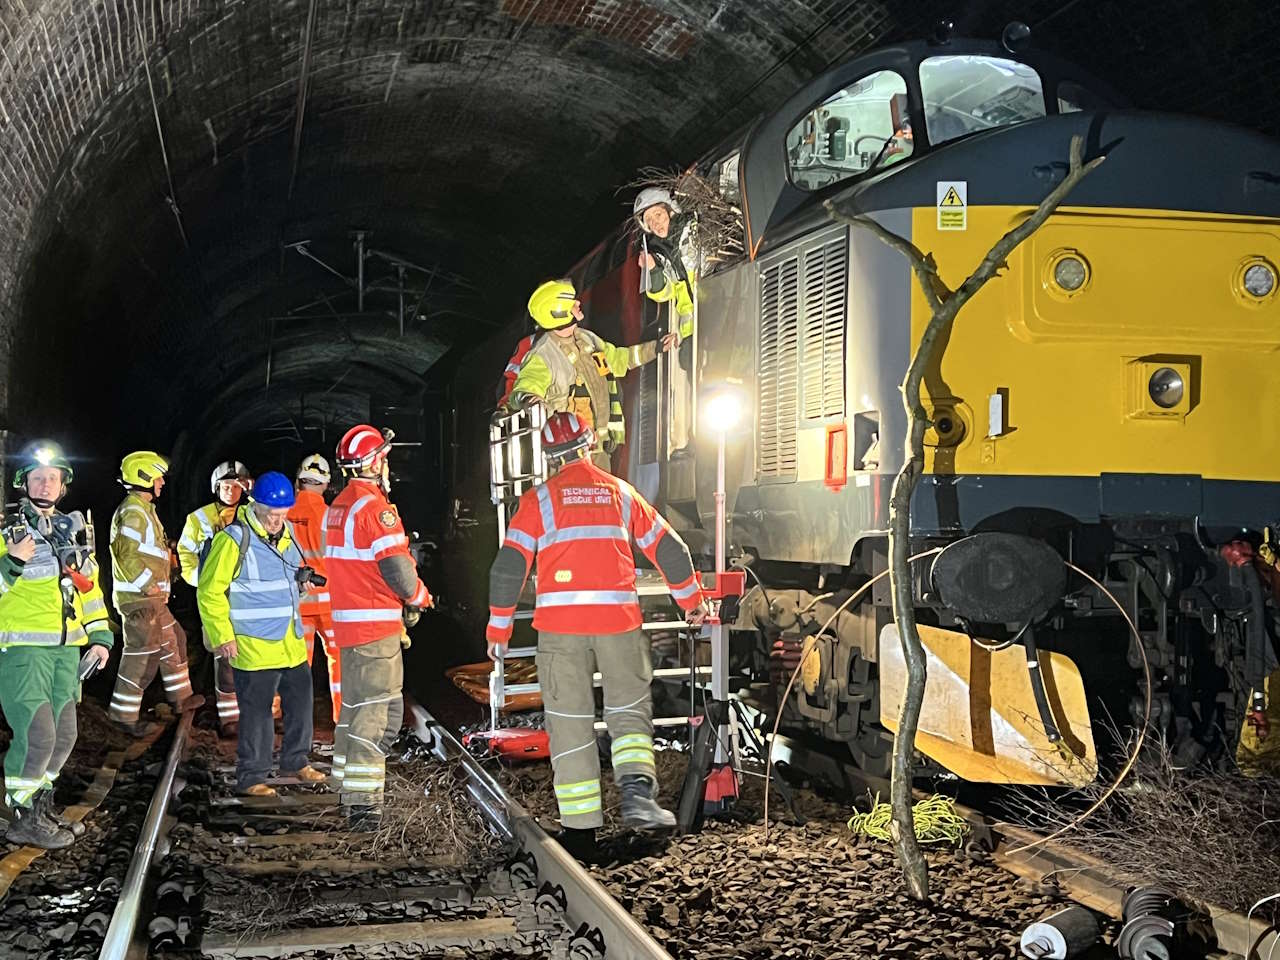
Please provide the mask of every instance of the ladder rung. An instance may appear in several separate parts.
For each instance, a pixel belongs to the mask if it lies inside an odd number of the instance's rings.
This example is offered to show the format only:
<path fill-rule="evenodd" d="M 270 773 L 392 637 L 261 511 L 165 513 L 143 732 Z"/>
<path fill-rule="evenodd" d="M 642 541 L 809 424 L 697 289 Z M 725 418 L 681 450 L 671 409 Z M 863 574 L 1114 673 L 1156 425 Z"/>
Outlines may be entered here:
<path fill-rule="evenodd" d="M 504 697 L 540 692 L 540 683 L 532 683 L 504 685 L 503 690 Z M 654 670 L 652 675 L 654 679 L 667 679 L 671 678 L 680 679 L 687 678 L 691 672 L 689 668 L 662 668 Z M 693 672 L 701 676 L 708 676 L 711 672 L 710 666 L 695 667 Z M 602 675 L 597 671 L 593 676 L 593 686 L 602 686 Z"/>

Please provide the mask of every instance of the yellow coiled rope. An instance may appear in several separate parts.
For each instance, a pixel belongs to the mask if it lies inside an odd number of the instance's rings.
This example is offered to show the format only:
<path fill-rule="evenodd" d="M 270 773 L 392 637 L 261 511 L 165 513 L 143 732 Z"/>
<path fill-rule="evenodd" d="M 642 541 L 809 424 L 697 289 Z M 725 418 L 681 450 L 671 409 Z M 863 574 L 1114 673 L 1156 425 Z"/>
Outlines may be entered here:
<path fill-rule="evenodd" d="M 913 818 L 916 837 L 920 843 L 946 843 L 959 845 L 970 828 L 968 824 L 955 810 L 955 801 L 951 798 L 936 794 L 919 801 L 913 806 Z M 855 813 L 849 820 L 847 826 L 852 832 L 887 842 L 892 840 L 890 829 L 892 810 L 889 803 L 881 802 L 877 794 L 870 810 L 865 813 Z"/>

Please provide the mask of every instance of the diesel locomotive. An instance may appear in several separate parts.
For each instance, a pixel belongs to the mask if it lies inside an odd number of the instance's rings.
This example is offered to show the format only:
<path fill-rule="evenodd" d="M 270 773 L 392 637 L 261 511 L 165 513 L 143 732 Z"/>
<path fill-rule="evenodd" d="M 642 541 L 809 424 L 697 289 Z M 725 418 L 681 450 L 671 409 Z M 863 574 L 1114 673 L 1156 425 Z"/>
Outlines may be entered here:
<path fill-rule="evenodd" d="M 1182 763 L 1227 763 L 1268 732 L 1256 696 L 1275 662 L 1269 571 L 1254 557 L 1268 521 L 1280 511 L 1280 407 L 1271 405 L 1280 335 L 1280 146 L 1260 134 L 1207 119 L 1130 109 L 1111 89 L 1069 64 L 1014 44 L 946 38 L 876 49 L 828 71 L 699 161 L 694 171 L 741 214 L 740 254 L 701 260 L 694 336 L 626 382 L 629 443 L 615 454 L 613 467 L 657 503 L 696 550 L 707 550 L 712 534 L 717 437 L 699 418 L 698 399 L 714 384 L 740 385 L 753 428 L 727 436 L 729 545 L 755 584 L 742 604 L 734 650 L 744 696 L 768 703 L 810 649 L 783 710 L 783 725 L 846 744 L 857 762 L 874 773 L 885 771 L 904 678 L 886 578 L 841 610 L 851 592 L 886 568 L 889 487 L 902 463 L 906 421 L 899 385 L 930 311 L 905 259 L 866 229 L 831 218 L 825 201 L 873 220 L 933 255 L 948 286 L 959 284 L 1003 233 L 1029 215 L 1065 174 L 1072 137 L 1105 159 L 963 310 L 934 356 L 923 390 L 929 418 L 925 472 L 911 506 L 913 553 L 945 548 L 915 564 L 912 575 L 930 674 L 918 745 L 928 764 L 973 781 L 1081 785 L 1097 775 L 1097 728 L 1151 722 Z M 593 330 L 619 344 L 662 333 L 675 319 L 643 296 L 636 225 L 624 224 L 571 270 Z"/>

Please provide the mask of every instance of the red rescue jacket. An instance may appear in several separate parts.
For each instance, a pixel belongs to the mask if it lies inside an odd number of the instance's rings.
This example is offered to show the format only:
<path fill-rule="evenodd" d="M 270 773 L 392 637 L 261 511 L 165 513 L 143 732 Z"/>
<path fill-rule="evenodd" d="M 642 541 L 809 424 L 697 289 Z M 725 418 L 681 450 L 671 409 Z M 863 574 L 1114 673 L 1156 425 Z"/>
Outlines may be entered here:
<path fill-rule="evenodd" d="M 325 538 L 324 523 L 327 508 L 321 495 L 309 490 L 301 490 L 296 493 L 295 505 L 290 509 L 287 518 L 292 526 L 295 544 L 299 547 L 306 565 L 314 569 L 320 576 L 326 576 L 324 557 Z M 304 618 L 328 617 L 330 609 L 330 594 L 327 586 L 304 591 L 301 596 L 300 611 Z"/>
<path fill-rule="evenodd" d="M 337 497 L 326 512 L 324 557 L 336 645 L 341 648 L 371 643 L 402 632 L 401 616 L 404 605 L 424 607 L 431 604 L 430 594 L 419 578 L 413 596 L 402 600 L 383 579 L 377 561 L 395 554 L 409 555 L 407 538 L 397 511 L 374 481 L 353 479 Z"/>
<path fill-rule="evenodd" d="M 537 334 L 530 334 L 520 340 L 508 362 L 503 375 L 502 393 L 497 405 L 500 410 L 505 407 L 522 365 L 525 359 L 531 350 L 537 338 Z"/>
<path fill-rule="evenodd" d="M 490 616 L 486 633 L 488 640 L 501 643 L 509 640 L 517 600 L 536 556 L 537 596 L 533 625 L 537 630 L 573 634 L 614 634 L 636 629 L 642 622 L 636 586 L 632 542 L 655 564 L 682 610 L 693 610 L 704 598 L 686 545 L 660 515 L 633 487 L 584 459 L 569 464 L 543 484 L 523 494 L 490 573 Z"/>

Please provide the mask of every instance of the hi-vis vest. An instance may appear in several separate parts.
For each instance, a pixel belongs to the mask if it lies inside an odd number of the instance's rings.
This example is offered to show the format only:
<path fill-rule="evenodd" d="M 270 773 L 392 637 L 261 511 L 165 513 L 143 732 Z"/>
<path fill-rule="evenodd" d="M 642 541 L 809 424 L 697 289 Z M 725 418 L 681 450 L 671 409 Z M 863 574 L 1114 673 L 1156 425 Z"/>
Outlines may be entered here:
<path fill-rule="evenodd" d="M 50 539 L 35 530 L 36 520 L 27 513 L 37 544 L 35 555 L 22 567 L 21 575 L 11 582 L 0 576 L 0 648 L 12 646 L 85 646 L 92 634 L 95 642 L 110 647 L 113 641 L 104 598 L 100 588 L 97 564 L 90 559 L 78 572 L 89 581 L 90 587 L 82 593 L 63 572 Z M 6 543 L 0 537 L 0 558 L 8 554 Z"/>
<path fill-rule="evenodd" d="M 228 594 L 231 624 L 235 635 L 279 642 L 285 638 L 292 620 L 298 637 L 304 634 L 299 610 L 300 594 L 295 572 L 302 564 L 302 555 L 290 538 L 282 553 L 250 529 L 247 522 L 239 521 L 227 525 L 223 530 L 244 552 L 239 571 L 230 583 Z M 243 548 L 242 539 L 245 535 L 249 537 L 247 549 Z"/>
<path fill-rule="evenodd" d="M 181 537 L 178 543 L 178 551 L 182 578 L 193 587 L 198 587 L 198 576 L 201 557 L 205 544 L 234 517 L 236 508 L 223 506 L 219 503 L 213 502 L 193 511 L 187 516 Z"/>
<path fill-rule="evenodd" d="M 165 600 L 169 596 L 171 564 L 166 535 L 153 504 L 131 491 L 113 514 L 110 531 L 110 551 L 112 563 L 113 603 L 118 610 L 122 605 L 140 600 L 145 589 L 158 585 L 163 591 L 156 599 Z"/>

